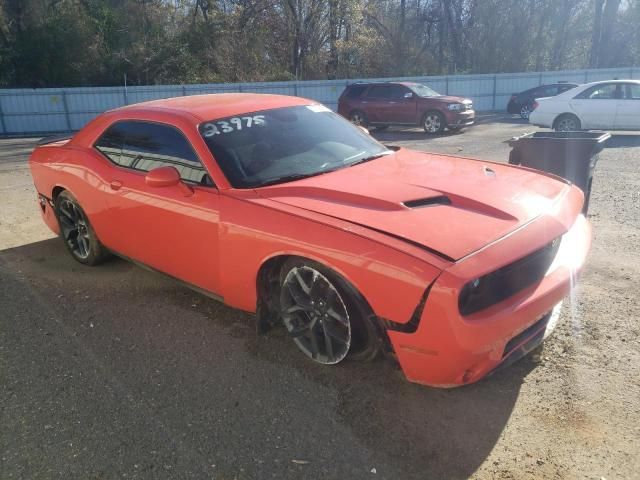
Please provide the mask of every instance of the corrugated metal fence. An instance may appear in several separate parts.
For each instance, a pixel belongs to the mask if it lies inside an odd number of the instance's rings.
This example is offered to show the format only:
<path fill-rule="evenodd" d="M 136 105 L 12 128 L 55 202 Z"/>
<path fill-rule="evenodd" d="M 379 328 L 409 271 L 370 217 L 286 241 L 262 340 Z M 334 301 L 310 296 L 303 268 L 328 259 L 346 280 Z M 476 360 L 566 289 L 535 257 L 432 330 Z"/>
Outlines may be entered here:
<path fill-rule="evenodd" d="M 299 96 L 314 99 L 336 110 L 338 98 L 345 86 L 358 80 L 331 80 L 226 84 L 170 85 L 124 87 L 53 88 L 35 89 L 10 89 L 0 90 L 0 135 L 51 133 L 77 130 L 101 112 L 128 104 L 168 97 L 208 93 L 239 92 L 273 93 Z M 562 81 L 585 83 L 598 80 L 640 78 L 640 67 L 629 68 L 498 74 L 409 77 L 399 78 L 365 79 L 369 81 L 405 80 L 424 83 L 443 94 L 458 95 L 472 98 L 477 111 L 504 110 L 511 94 L 542 84 Z"/>

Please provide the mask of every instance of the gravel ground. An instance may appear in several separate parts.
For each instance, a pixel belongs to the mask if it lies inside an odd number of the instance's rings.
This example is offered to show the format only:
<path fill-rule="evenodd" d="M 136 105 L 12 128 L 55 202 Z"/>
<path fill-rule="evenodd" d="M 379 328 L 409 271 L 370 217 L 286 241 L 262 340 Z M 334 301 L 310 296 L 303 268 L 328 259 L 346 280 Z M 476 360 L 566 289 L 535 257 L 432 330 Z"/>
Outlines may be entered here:
<path fill-rule="evenodd" d="M 0 140 L 0 445 L 2 479 L 212 478 L 219 479 L 291 478 L 480 479 L 636 479 L 640 470 L 640 347 L 639 332 L 640 302 L 636 293 L 640 285 L 640 135 L 614 135 L 598 162 L 590 209 L 594 232 L 594 245 L 580 283 L 565 307 L 560 325 L 542 350 L 474 385 L 452 390 L 433 390 L 406 382 L 396 368 L 384 360 L 365 365 L 347 362 L 331 369 L 306 362 L 279 331 L 257 339 L 250 316 L 201 296 L 165 278 L 116 259 L 97 269 L 77 265 L 41 222 L 25 160 L 35 141 L 31 139 Z M 376 134 L 382 141 L 424 150 L 506 161 L 510 148 L 501 141 L 533 129 L 518 120 L 496 116 L 462 133 L 429 138 L 419 131 L 390 131 Z"/>

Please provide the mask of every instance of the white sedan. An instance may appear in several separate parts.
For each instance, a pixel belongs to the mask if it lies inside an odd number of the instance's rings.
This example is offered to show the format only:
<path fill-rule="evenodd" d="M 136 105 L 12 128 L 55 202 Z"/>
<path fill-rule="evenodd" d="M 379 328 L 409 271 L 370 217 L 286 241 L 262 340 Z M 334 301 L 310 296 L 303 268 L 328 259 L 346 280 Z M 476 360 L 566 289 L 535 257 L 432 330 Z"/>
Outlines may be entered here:
<path fill-rule="evenodd" d="M 612 80 L 588 83 L 574 88 L 556 96 L 537 99 L 529 118 L 530 123 L 538 126 L 552 128 L 558 131 L 574 131 L 584 129 L 640 130 L 640 80 Z"/>

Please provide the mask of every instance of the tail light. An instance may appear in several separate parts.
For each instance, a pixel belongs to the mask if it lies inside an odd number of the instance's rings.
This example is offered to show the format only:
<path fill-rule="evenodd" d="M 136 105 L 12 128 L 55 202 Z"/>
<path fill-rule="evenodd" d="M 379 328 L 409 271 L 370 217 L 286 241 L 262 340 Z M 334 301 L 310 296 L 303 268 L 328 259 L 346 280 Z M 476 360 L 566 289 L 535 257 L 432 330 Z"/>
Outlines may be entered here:
<path fill-rule="evenodd" d="M 532 104 L 531 110 L 533 111 L 534 110 L 539 106 L 539 103 L 536 101 L 535 100 Z"/>
<path fill-rule="evenodd" d="M 512 94 L 510 98 L 510 101 L 515 101 L 517 96 L 516 94 Z"/>

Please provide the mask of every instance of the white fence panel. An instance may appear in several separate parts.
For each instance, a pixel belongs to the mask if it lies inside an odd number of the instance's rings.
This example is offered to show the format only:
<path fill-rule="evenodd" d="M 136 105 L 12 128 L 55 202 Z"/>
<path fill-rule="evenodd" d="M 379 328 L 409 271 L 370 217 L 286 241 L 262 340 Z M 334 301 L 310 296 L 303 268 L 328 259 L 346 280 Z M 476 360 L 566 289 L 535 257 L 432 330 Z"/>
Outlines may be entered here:
<path fill-rule="evenodd" d="M 473 99 L 476 111 L 504 111 L 511 94 L 543 84 L 563 81 L 580 83 L 617 78 L 621 79 L 640 78 L 640 67 L 612 69 L 513 73 L 502 74 L 403 77 L 371 79 L 329 80 L 224 84 L 170 85 L 120 87 L 21 89 L 0 90 L 0 134 L 38 134 L 53 133 L 79 129 L 98 114 L 106 110 L 125 105 L 157 99 L 187 95 L 233 92 L 267 93 L 300 96 L 318 101 L 336 110 L 339 96 L 347 85 L 359 81 L 385 81 L 400 80 L 425 83 L 441 94 L 464 96 Z"/>

